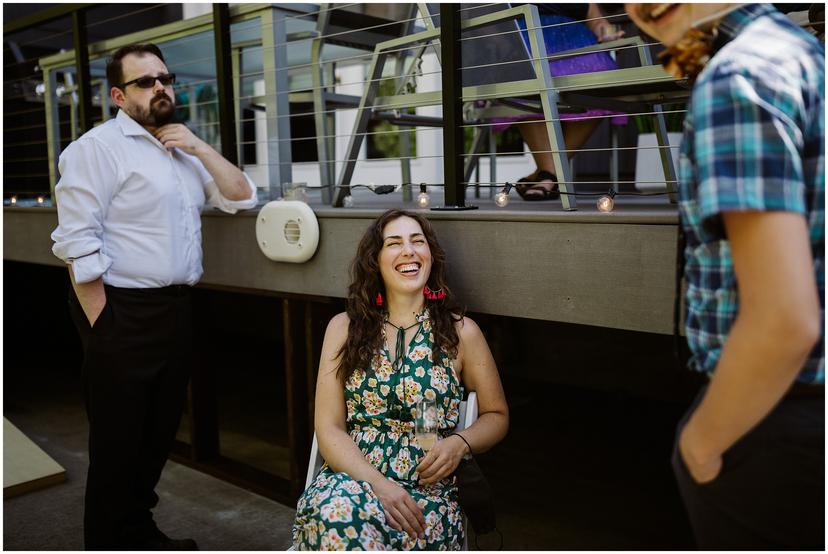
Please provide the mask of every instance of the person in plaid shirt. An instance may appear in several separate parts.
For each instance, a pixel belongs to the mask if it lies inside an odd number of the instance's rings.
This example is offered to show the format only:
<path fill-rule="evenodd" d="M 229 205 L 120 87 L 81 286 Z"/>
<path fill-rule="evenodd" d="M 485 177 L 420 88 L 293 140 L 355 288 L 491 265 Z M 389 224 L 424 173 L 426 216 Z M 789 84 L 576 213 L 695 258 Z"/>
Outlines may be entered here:
<path fill-rule="evenodd" d="M 680 217 L 686 240 L 686 331 L 693 368 L 711 377 L 680 425 L 672 464 L 699 546 L 705 549 L 824 549 L 824 119 L 824 50 L 818 41 L 767 4 L 627 4 L 627 11 L 641 29 L 668 46 L 666 68 L 681 70 L 695 81 L 686 119 L 680 166 Z"/>

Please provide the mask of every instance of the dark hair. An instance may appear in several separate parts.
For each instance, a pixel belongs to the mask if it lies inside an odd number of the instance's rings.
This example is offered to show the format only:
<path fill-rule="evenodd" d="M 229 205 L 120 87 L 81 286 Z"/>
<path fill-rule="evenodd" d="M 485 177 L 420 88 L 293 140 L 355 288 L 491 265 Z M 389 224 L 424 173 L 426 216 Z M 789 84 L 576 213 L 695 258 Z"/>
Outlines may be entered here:
<path fill-rule="evenodd" d="M 106 69 L 106 75 L 110 86 L 120 87 L 123 83 L 122 59 L 127 55 L 132 54 L 137 54 L 141 56 L 148 54 L 156 55 L 162 62 L 165 62 L 162 52 L 155 44 L 149 43 L 144 44 L 134 44 L 121 47 L 108 59 Z"/>
<path fill-rule="evenodd" d="M 383 244 L 383 230 L 388 223 L 401 217 L 415 219 L 422 229 L 432 255 L 432 265 L 427 284 L 429 288 L 436 291 L 442 289 L 446 295 L 442 300 L 426 298 L 434 339 L 434 362 L 438 364 L 441 354 L 456 357 L 459 339 L 455 323 L 462 320 L 463 310 L 457 306 L 446 280 L 445 252 L 439 244 L 435 232 L 427 219 L 419 214 L 393 208 L 385 212 L 372 223 L 361 239 L 351 266 L 352 281 L 348 288 L 347 311 L 349 319 L 348 337 L 339 353 L 340 360 L 337 370 L 337 376 L 344 384 L 357 368 L 369 372 L 372 363 L 382 347 L 382 328 L 385 309 L 376 305 L 376 296 L 385 292 L 378 261 Z"/>

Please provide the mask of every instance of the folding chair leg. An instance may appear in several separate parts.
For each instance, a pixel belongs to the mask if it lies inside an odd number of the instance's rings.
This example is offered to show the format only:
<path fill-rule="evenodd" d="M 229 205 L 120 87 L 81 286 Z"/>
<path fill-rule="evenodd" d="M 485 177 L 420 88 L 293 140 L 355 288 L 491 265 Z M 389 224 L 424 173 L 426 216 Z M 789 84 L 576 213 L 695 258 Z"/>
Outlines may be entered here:
<path fill-rule="evenodd" d="M 410 134 L 408 128 L 399 133 L 399 146 L 401 169 L 403 201 L 408 202 L 412 200 L 411 173 L 411 153 Z"/>
<path fill-rule="evenodd" d="M 610 130 L 611 144 L 610 178 L 612 182 L 613 189 L 616 193 L 619 192 L 619 162 L 618 139 L 618 131 L 617 126 L 610 124 L 609 125 Z"/>
<path fill-rule="evenodd" d="M 344 199 L 350 192 L 350 181 L 353 175 L 356 162 L 371 114 L 369 106 L 373 105 L 375 99 L 387 54 L 375 50 L 368 74 L 367 88 L 364 92 L 358 108 L 353 132 L 349 140 L 345 161 L 339 179 L 334 207 L 342 207 Z"/>
<path fill-rule="evenodd" d="M 402 190 L 403 202 L 409 202 L 412 200 L 411 173 L 411 151 L 410 134 L 409 129 L 400 129 L 398 124 L 399 148 L 400 162 L 401 166 Z M 396 86 L 398 91 L 403 87 L 409 76 L 405 72 L 405 57 L 402 51 L 396 54 L 395 58 L 396 64 L 396 73 L 400 76 L 397 81 Z M 416 11 L 415 7 L 412 11 L 412 13 Z"/>
<path fill-rule="evenodd" d="M 566 193 L 574 191 L 570 167 L 565 150 L 566 146 L 563 139 L 561 123 L 557 107 L 558 92 L 553 89 L 549 66 L 546 61 L 547 55 L 538 13 L 537 6 L 528 5 L 529 15 L 526 25 L 527 29 L 531 29 L 529 36 L 531 50 L 534 59 L 533 64 L 538 83 L 542 88 L 540 95 L 549 142 L 560 192 L 563 209 L 569 211 L 576 210 L 576 198 Z"/>
<path fill-rule="evenodd" d="M 497 156 L 497 146 L 495 134 L 492 128 L 488 126 L 487 131 L 489 146 L 490 178 L 489 198 L 494 197 L 494 187 L 496 187 L 497 179 L 497 172 L 496 168 Z"/>
<path fill-rule="evenodd" d="M 669 142 L 666 124 L 662 111 L 662 105 L 658 104 L 653 106 L 656 114 L 656 136 L 659 147 L 659 153 L 662 165 L 670 203 L 677 204 L 677 174 L 673 162 L 672 154 L 669 146 Z"/>
<path fill-rule="evenodd" d="M 475 169 L 479 164 L 479 158 L 478 154 L 483 150 L 484 144 L 484 139 L 487 138 L 482 127 L 475 127 L 470 155 L 466 157 L 464 165 L 464 180 L 466 183 L 470 182 L 471 177 Z"/>

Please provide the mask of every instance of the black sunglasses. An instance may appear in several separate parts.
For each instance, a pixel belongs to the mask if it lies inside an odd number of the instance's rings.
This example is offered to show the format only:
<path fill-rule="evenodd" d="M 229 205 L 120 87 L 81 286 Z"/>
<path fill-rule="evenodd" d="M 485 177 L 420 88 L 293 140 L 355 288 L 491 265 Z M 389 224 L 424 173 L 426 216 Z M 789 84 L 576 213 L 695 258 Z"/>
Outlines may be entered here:
<path fill-rule="evenodd" d="M 129 85 L 134 84 L 140 88 L 144 89 L 153 88 L 157 79 L 164 87 L 175 84 L 176 75 L 173 73 L 154 76 L 143 76 L 128 82 L 122 84 L 119 88 L 124 89 Z"/>

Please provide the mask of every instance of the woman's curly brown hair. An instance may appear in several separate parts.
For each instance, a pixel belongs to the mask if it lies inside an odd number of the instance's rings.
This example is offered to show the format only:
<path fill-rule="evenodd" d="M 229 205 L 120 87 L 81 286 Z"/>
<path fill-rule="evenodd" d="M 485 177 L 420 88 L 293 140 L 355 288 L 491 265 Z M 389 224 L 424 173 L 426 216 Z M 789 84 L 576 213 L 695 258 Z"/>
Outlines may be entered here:
<path fill-rule="evenodd" d="M 360 241 L 356 255 L 351 265 L 352 281 L 348 288 L 347 311 L 349 322 L 347 339 L 338 354 L 340 360 L 337 370 L 337 376 L 344 384 L 358 368 L 370 373 L 372 363 L 382 347 L 382 329 L 385 307 L 375 305 L 378 293 L 387 296 L 379 267 L 379 255 L 383 245 L 383 231 L 387 224 L 400 217 L 415 219 L 422 229 L 432 255 L 432 265 L 427 284 L 431 290 L 443 290 L 446 295 L 443 300 L 425 299 L 425 304 L 428 309 L 434 338 L 434 352 L 444 356 L 456 357 L 460 339 L 455 324 L 463 319 L 463 311 L 456 303 L 446 280 L 445 252 L 439 244 L 432 226 L 426 218 L 418 214 L 402 210 L 394 209 L 385 212 L 371 224 Z"/>

